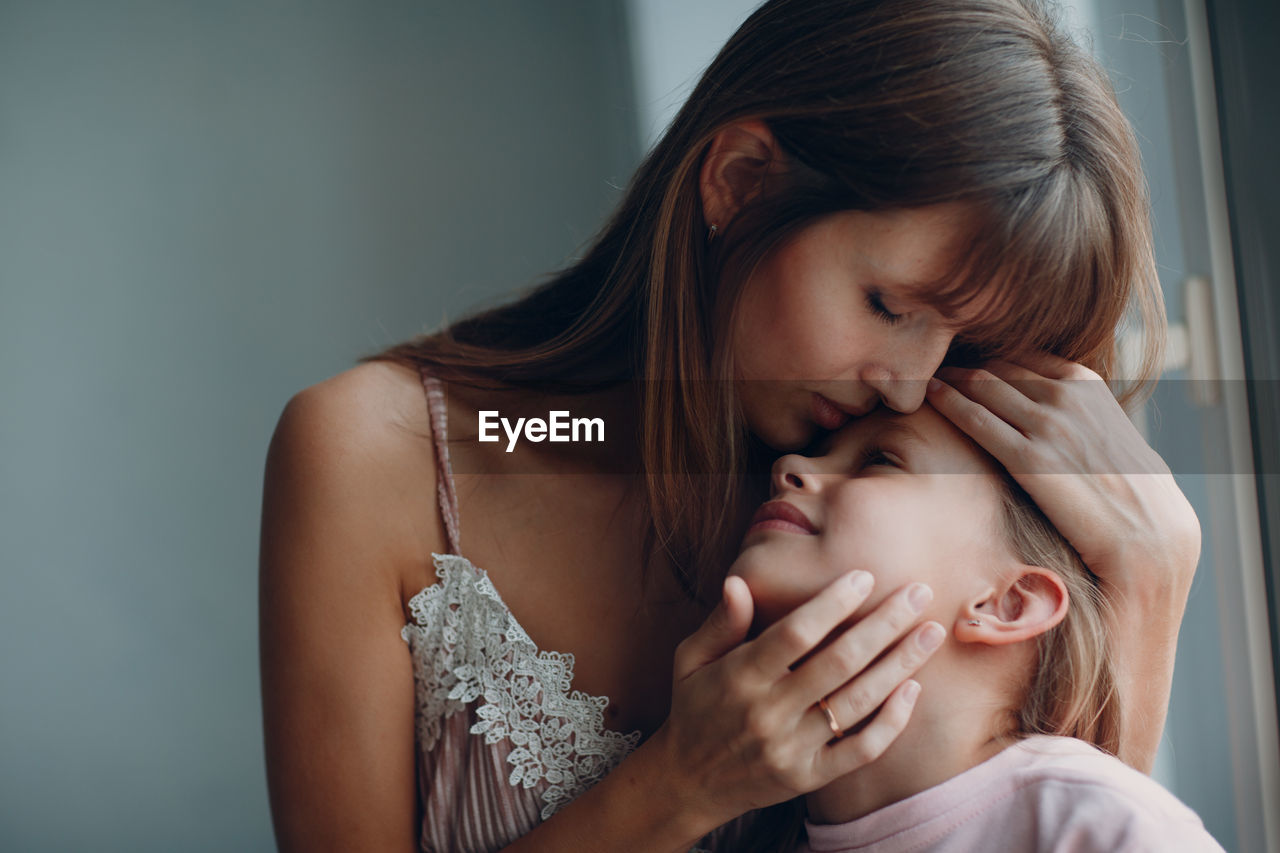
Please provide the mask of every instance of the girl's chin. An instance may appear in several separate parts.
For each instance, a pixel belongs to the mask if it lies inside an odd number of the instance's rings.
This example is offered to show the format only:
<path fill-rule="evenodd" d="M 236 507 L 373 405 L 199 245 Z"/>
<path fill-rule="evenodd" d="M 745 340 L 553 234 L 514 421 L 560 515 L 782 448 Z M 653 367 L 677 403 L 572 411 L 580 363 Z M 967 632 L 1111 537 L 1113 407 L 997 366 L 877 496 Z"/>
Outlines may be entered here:
<path fill-rule="evenodd" d="M 756 597 L 753 620 L 747 639 L 753 639 L 768 628 L 782 619 L 808 600 L 808 598 L 789 599 L 785 602 L 771 599 L 762 594 Z M 865 603 L 852 614 L 829 632 L 827 636 L 793 665 L 794 669 L 814 655 L 826 648 L 850 628 L 867 615 L 870 609 Z M 812 593 L 817 595 L 818 589 Z"/>
<path fill-rule="evenodd" d="M 753 590 L 753 618 L 752 633 L 758 633 L 781 620 L 809 599 L 807 597 L 790 591 L 785 595 L 781 595 L 774 592 Z"/>

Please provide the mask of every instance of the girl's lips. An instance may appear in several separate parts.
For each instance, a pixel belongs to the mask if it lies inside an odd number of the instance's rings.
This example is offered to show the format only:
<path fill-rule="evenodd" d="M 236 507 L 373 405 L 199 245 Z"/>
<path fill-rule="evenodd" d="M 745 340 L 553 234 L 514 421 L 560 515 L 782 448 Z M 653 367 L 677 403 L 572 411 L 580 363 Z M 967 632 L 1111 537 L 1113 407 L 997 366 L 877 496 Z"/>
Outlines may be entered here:
<path fill-rule="evenodd" d="M 819 531 L 801 511 L 783 500 L 777 499 L 763 504 L 753 517 L 748 532 L 760 529 L 771 529 L 808 535 L 814 535 Z"/>
<path fill-rule="evenodd" d="M 815 392 L 813 395 L 812 410 L 814 422 L 821 428 L 828 431 L 837 430 L 850 420 L 851 416 L 842 410 L 822 395 Z"/>

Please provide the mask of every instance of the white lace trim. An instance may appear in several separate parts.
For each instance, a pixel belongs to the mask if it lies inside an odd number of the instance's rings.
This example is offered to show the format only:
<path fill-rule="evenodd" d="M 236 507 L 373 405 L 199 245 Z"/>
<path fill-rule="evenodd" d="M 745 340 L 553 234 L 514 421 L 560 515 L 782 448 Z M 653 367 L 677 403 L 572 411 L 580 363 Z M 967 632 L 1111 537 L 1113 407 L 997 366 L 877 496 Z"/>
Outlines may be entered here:
<path fill-rule="evenodd" d="M 490 746 L 506 739 L 513 747 L 506 758 L 512 769 L 508 783 L 528 788 L 545 781 L 541 816 L 544 820 L 607 775 L 639 743 L 640 731 L 624 734 L 606 729 L 602 718 L 609 699 L 571 689 L 574 664 L 573 654 L 539 651 L 502 600 L 486 573 L 461 556 L 432 554 L 440 583 L 425 588 L 408 602 L 413 620 L 400 633 L 410 645 L 415 661 L 417 736 L 425 753 L 439 742 L 442 720 L 478 700 L 472 735 L 482 735 Z"/>

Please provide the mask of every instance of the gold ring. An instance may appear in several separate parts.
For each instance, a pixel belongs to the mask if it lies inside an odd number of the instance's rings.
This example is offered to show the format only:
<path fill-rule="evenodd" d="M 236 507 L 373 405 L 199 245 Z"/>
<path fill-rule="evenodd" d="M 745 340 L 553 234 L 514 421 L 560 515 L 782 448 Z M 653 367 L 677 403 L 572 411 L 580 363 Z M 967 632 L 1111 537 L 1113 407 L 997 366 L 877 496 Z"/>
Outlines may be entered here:
<path fill-rule="evenodd" d="M 833 713 L 827 704 L 826 697 L 822 697 L 817 704 L 819 708 L 825 715 L 830 728 L 836 739 L 842 738 L 845 734 L 844 730 L 840 727 Z"/>

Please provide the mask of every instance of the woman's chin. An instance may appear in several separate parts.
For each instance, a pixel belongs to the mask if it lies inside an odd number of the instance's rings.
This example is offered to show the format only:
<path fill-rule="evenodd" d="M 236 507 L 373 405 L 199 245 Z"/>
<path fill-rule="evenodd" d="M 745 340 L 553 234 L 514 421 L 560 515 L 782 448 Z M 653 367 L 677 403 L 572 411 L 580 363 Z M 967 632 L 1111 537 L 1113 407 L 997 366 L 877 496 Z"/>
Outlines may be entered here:
<path fill-rule="evenodd" d="M 797 413 L 791 413 L 781 406 L 776 405 L 768 409 L 763 417 L 752 418 L 752 407 L 744 406 L 748 424 L 753 434 L 762 442 L 779 453 L 790 453 L 802 450 L 810 445 L 819 434 L 819 427 L 808 418 Z"/>
<path fill-rule="evenodd" d="M 780 453 L 793 453 L 802 451 L 812 445 L 820 431 L 819 427 L 807 420 L 799 420 L 793 423 L 781 425 L 774 440 L 765 440 L 768 445 Z"/>

